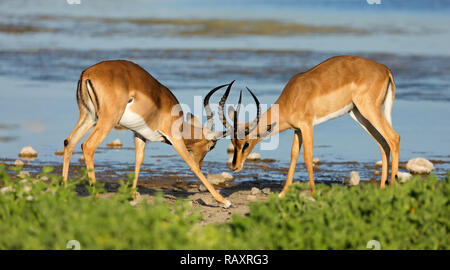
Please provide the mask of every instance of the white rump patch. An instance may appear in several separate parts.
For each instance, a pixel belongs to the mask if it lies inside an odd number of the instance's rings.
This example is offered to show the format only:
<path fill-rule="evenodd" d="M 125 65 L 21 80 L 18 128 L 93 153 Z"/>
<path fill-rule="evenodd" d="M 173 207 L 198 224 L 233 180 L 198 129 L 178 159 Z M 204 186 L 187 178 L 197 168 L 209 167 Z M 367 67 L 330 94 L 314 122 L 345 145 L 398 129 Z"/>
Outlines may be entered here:
<path fill-rule="evenodd" d="M 392 84 L 390 81 L 389 84 L 385 99 L 384 104 L 384 114 L 386 119 L 391 126 L 392 126 L 392 117 L 391 117 L 393 105 L 393 97 Z"/>
<path fill-rule="evenodd" d="M 119 122 L 119 126 L 120 125 L 134 131 L 146 139 L 153 142 L 160 142 L 165 141 L 164 136 L 168 139 L 161 131 L 157 130 L 154 131 L 148 127 L 146 123 L 142 117 L 138 114 L 130 110 L 130 106 L 133 104 L 134 100 L 132 102 L 128 103 L 124 112 Z"/>
<path fill-rule="evenodd" d="M 317 120 L 315 116 L 314 118 L 313 125 L 317 125 L 325 122 L 329 120 L 334 119 L 338 117 L 342 116 L 352 110 L 354 106 L 352 102 L 351 104 L 347 105 L 341 109 L 337 111 L 327 115 L 318 119 Z"/>

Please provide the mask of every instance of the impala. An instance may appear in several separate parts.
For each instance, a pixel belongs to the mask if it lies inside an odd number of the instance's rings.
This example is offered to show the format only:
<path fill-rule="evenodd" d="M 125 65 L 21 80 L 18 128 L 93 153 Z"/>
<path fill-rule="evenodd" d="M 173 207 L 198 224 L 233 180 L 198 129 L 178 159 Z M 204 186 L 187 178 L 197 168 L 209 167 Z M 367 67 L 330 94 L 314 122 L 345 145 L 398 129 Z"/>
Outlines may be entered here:
<path fill-rule="evenodd" d="M 65 182 L 68 178 L 69 164 L 75 146 L 92 126 L 94 130 L 81 145 L 89 177 L 92 184 L 96 181 L 94 169 L 94 154 L 97 148 L 114 126 L 118 125 L 134 131 L 135 151 L 135 174 L 132 188 L 136 188 L 141 165 L 144 159 L 145 145 L 147 140 L 167 143 L 172 145 L 176 151 L 205 186 L 215 199 L 226 207 L 232 206 L 230 202 L 221 196 L 207 180 L 200 170 L 204 156 L 214 147 L 218 139 L 227 135 L 225 131 L 212 132 L 213 116 L 209 106 L 210 94 L 205 97 L 204 104 L 207 117 L 207 124 L 204 128 L 193 116 L 189 116 L 187 122 L 183 120 L 183 113 L 177 100 L 170 90 L 160 83 L 141 67 L 134 63 L 122 60 L 114 60 L 101 62 L 84 70 L 81 74 L 78 84 L 76 96 L 80 113 L 78 123 L 64 142 L 64 157 L 62 174 Z M 228 85 L 222 85 L 211 91 L 212 92 Z"/>
<path fill-rule="evenodd" d="M 279 196 L 282 197 L 292 183 L 297 160 L 302 143 L 304 144 L 304 161 L 307 169 L 311 191 L 314 193 L 313 160 L 313 127 L 332 119 L 342 116 L 347 113 L 367 131 L 379 145 L 382 156 L 382 171 L 380 188 L 384 188 L 387 179 L 390 154 L 392 151 L 391 185 L 395 181 L 398 171 L 400 137 L 392 128 L 391 114 L 395 95 L 395 85 L 391 71 L 384 65 L 362 57 L 350 56 L 338 56 L 327 60 L 305 72 L 297 74 L 290 79 L 275 104 L 260 117 L 259 103 L 253 93 L 249 90 L 257 103 L 258 111 L 256 119 L 246 124 L 241 123 L 238 119 L 241 97 L 239 100 L 236 111 L 231 107 L 229 113 L 234 125 L 228 123 L 222 107 L 219 113 L 225 128 L 234 130 L 232 141 L 234 148 L 234 156 L 229 168 L 235 171 L 240 171 L 247 157 L 252 151 L 256 144 L 268 136 L 290 129 L 295 130 L 291 154 L 291 159 L 286 182 Z M 220 104 L 225 102 L 229 92 L 228 88 Z M 279 118 L 276 122 L 267 119 Z M 384 104 L 384 117 L 382 110 Z M 260 122 L 261 118 L 267 120 Z"/>

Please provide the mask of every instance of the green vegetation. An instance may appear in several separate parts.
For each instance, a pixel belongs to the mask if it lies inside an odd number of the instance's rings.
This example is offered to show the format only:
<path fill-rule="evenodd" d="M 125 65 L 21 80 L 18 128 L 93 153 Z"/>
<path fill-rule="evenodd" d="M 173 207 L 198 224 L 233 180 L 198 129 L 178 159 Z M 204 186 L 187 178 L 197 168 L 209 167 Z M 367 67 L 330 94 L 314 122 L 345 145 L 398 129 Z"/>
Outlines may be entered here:
<path fill-rule="evenodd" d="M 318 185 L 313 200 L 306 195 L 307 184 L 294 184 L 283 200 L 272 194 L 267 202 L 251 204 L 250 214 L 245 217 L 235 215 L 230 223 L 217 225 L 197 226 L 202 217 L 193 210 L 188 201 L 182 201 L 172 204 L 163 201 L 162 195 L 157 195 L 153 203 L 141 202 L 135 207 L 130 202 L 133 191 L 123 180 L 118 192 L 105 198 L 94 195 L 104 192 L 102 186 L 87 187 L 87 178 L 83 173 L 74 181 L 61 185 L 61 177 L 51 174 L 51 168 L 44 168 L 42 173 L 36 178 L 12 176 L 0 163 L 0 249 L 65 249 L 69 240 L 79 240 L 82 249 L 365 249 L 369 240 L 379 240 L 382 249 L 446 249 L 450 248 L 449 225 L 450 172 L 442 181 L 433 176 L 423 179 L 416 177 L 403 184 L 381 190 L 375 185 L 370 184 L 354 187 Z M 75 187 L 88 189 L 90 196 L 79 196 L 75 191 Z M 19 174 L 20 168 L 9 168 Z"/>

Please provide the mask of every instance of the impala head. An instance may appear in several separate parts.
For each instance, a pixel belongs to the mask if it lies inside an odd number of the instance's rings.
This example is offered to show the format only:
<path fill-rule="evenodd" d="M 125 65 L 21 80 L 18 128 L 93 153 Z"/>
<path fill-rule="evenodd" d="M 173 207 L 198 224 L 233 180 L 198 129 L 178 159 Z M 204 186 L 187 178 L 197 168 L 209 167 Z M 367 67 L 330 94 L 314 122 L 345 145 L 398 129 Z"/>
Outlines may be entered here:
<path fill-rule="evenodd" d="M 222 122 L 229 134 L 233 134 L 231 140 L 234 150 L 233 159 L 230 165 L 230 169 L 237 172 L 241 170 L 246 159 L 258 142 L 268 134 L 270 133 L 274 124 L 267 125 L 263 133 L 259 133 L 258 127 L 261 117 L 261 113 L 260 102 L 250 89 L 246 88 L 252 96 L 256 104 L 257 112 L 256 119 L 246 124 L 242 123 L 238 118 L 242 99 L 242 92 L 241 90 L 240 95 L 236 110 L 231 106 L 228 108 L 229 116 L 233 121 L 233 125 L 230 124 L 226 118 L 224 112 L 223 107 L 229 94 L 232 82 L 219 103 L 219 115 L 222 121 Z"/>
<path fill-rule="evenodd" d="M 207 118 L 206 126 L 203 126 L 197 117 L 196 117 L 190 113 L 187 113 L 187 120 L 188 121 L 184 122 L 183 135 L 186 146 L 192 156 L 199 166 L 201 168 L 203 160 L 207 153 L 212 150 L 215 146 L 218 140 L 219 140 L 227 135 L 227 131 L 221 131 L 213 132 L 213 115 L 209 105 L 209 100 L 213 93 L 222 88 L 226 86 L 229 88 L 231 88 L 232 83 L 219 86 L 210 91 L 207 95 L 204 100 L 204 106 Z M 218 110 L 221 110 L 220 106 Z"/>

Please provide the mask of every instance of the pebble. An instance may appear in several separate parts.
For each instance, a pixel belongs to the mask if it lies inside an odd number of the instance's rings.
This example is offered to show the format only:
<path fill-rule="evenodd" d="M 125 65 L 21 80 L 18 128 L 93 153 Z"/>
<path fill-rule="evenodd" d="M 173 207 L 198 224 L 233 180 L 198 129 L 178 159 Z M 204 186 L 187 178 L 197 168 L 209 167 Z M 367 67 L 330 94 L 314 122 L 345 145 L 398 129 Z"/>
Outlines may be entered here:
<path fill-rule="evenodd" d="M 256 195 L 261 193 L 261 190 L 256 187 L 252 187 L 251 191 L 250 192 L 251 195 Z"/>
<path fill-rule="evenodd" d="M 224 183 L 226 181 L 224 177 L 220 174 L 208 174 L 207 176 L 207 180 L 212 184 L 216 185 Z"/>
<path fill-rule="evenodd" d="M 300 193 L 300 197 L 304 198 L 313 202 L 317 201 L 314 199 L 316 198 L 314 198 L 311 196 L 311 192 L 309 190 L 305 190 Z"/>
<path fill-rule="evenodd" d="M 222 172 L 221 176 L 226 180 L 224 181 L 231 181 L 235 178 L 229 173 L 227 172 Z"/>
<path fill-rule="evenodd" d="M 117 139 L 107 144 L 108 147 L 122 147 L 122 143 L 120 139 Z"/>
<path fill-rule="evenodd" d="M 15 161 L 14 164 L 16 166 L 24 166 L 24 162 L 21 160 L 19 159 Z"/>
<path fill-rule="evenodd" d="M 360 177 L 358 172 L 356 171 L 351 171 L 349 175 L 345 181 L 344 180 L 345 184 L 346 184 L 350 186 L 354 186 L 358 185 L 360 181 Z"/>
<path fill-rule="evenodd" d="M 23 171 L 23 170 L 19 172 L 18 177 L 23 178 L 24 178 L 28 176 L 29 178 L 30 174 L 28 171 Z"/>
<path fill-rule="evenodd" d="M 200 186 L 199 184 L 198 190 L 201 192 L 206 192 L 207 190 L 207 189 L 202 183 Z"/>
<path fill-rule="evenodd" d="M 404 183 L 409 180 L 412 176 L 410 173 L 406 172 L 398 172 L 398 178 L 401 183 Z"/>
<path fill-rule="evenodd" d="M 267 195 L 269 195 L 271 193 L 271 189 L 269 188 L 266 188 L 262 189 L 262 192 Z"/>
<path fill-rule="evenodd" d="M 247 160 L 252 161 L 261 160 L 261 155 L 258 153 L 252 153 L 248 155 Z"/>
<path fill-rule="evenodd" d="M 30 158 L 33 157 L 37 157 L 38 154 L 37 151 L 30 146 L 26 146 L 24 147 L 23 147 L 19 154 L 19 157 L 26 157 Z"/>
<path fill-rule="evenodd" d="M 6 187 L 0 188 L 0 192 L 1 194 L 5 194 L 7 192 L 15 192 L 14 188 L 10 186 L 8 186 Z"/>
<path fill-rule="evenodd" d="M 24 191 L 24 192 L 28 193 L 29 192 L 33 189 L 32 188 L 30 185 L 26 185 L 26 187 L 25 185 L 23 189 Z"/>
<path fill-rule="evenodd" d="M 382 160 L 378 161 L 375 163 L 375 167 L 382 167 L 382 161 L 380 161 Z"/>
<path fill-rule="evenodd" d="M 406 169 L 412 174 L 428 174 L 434 169 L 434 165 L 428 160 L 424 158 L 420 157 L 416 158 L 414 158 L 409 160 L 406 165 Z"/>

